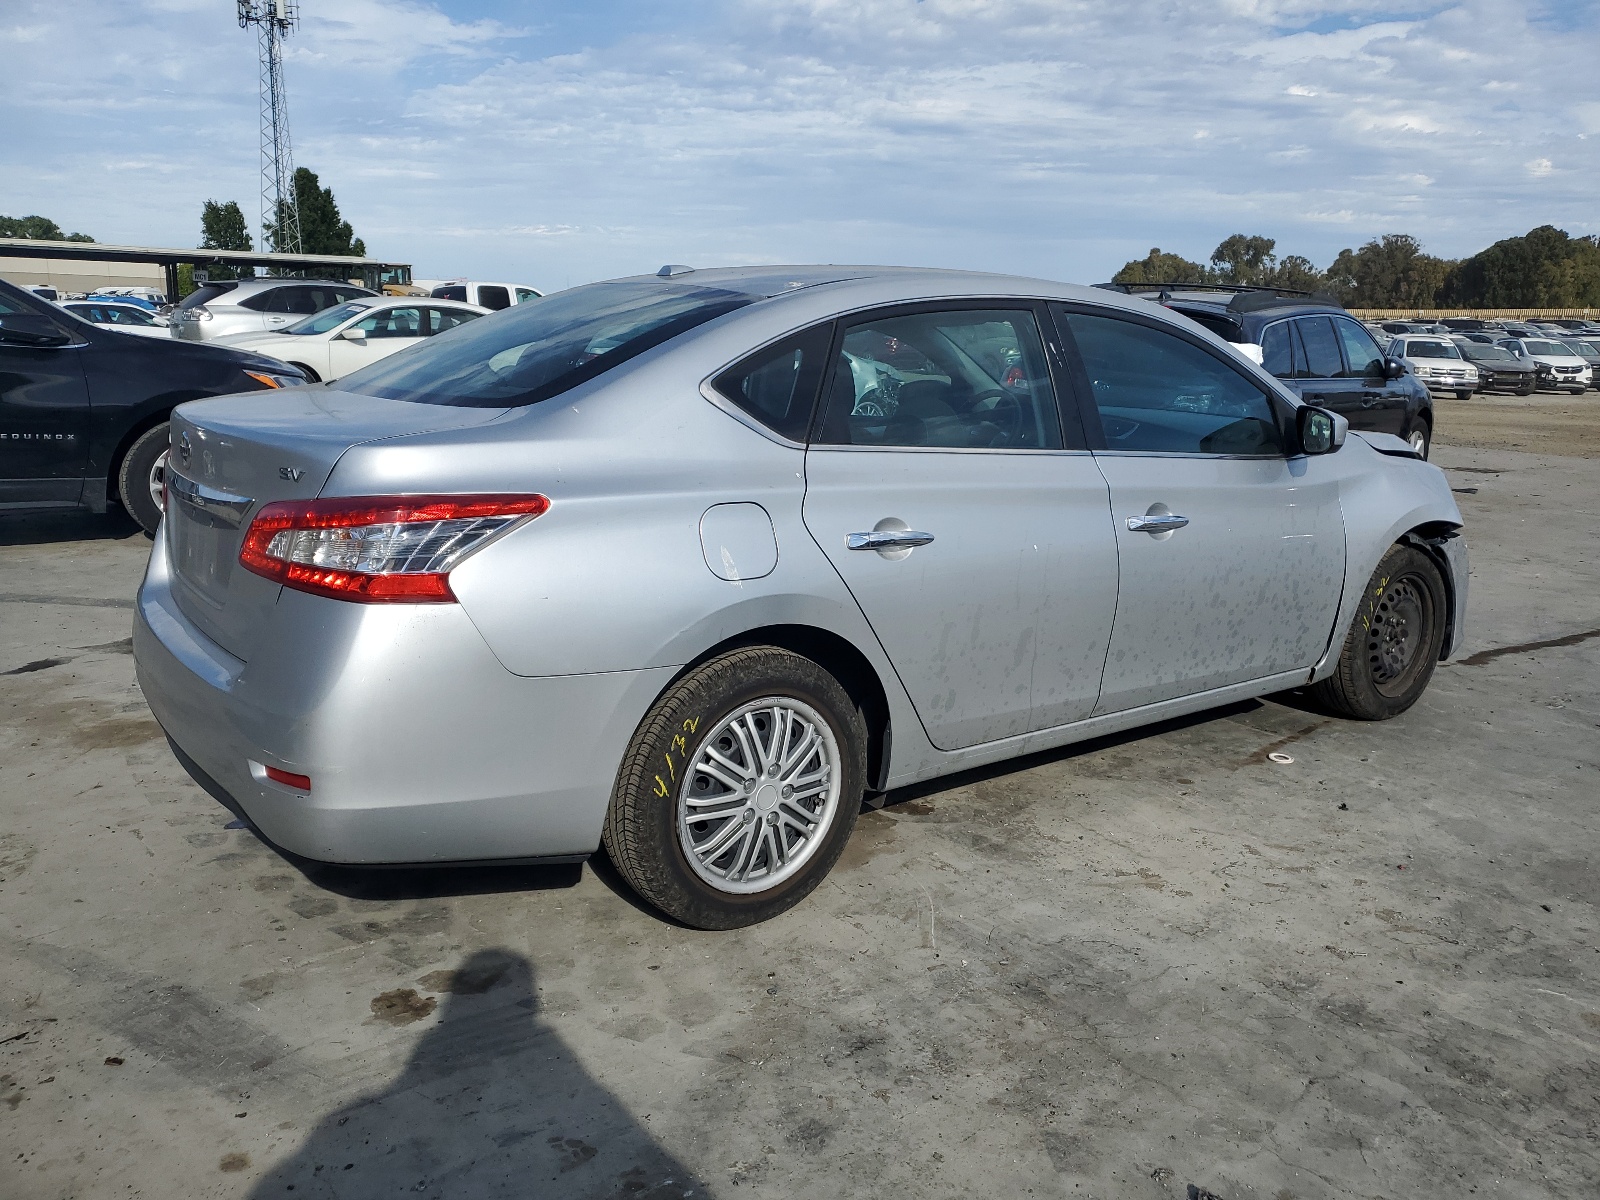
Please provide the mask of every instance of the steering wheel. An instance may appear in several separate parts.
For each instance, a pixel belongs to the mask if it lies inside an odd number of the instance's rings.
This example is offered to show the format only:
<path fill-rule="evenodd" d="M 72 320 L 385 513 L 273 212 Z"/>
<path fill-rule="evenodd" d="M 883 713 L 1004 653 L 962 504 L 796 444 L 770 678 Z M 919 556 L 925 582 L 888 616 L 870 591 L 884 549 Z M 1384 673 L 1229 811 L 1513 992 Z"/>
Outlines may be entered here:
<path fill-rule="evenodd" d="M 990 442 L 991 446 L 1002 447 L 1016 444 L 1023 430 L 1025 418 L 1024 408 L 1016 396 L 1002 389 L 991 389 L 974 396 L 970 414 L 976 416 L 984 403 L 993 400 L 995 405 L 982 414 L 985 420 L 997 427 L 998 433 Z"/>

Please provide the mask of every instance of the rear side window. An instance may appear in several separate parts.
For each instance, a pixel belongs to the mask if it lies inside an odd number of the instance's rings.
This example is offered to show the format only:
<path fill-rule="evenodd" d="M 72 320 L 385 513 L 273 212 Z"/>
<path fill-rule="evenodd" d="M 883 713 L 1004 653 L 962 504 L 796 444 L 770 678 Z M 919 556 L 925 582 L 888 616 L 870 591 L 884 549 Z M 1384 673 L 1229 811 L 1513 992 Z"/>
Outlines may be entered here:
<path fill-rule="evenodd" d="M 381 361 L 341 379 L 341 390 L 413 402 L 466 407 L 502 408 L 525 406 L 561 394 L 693 328 L 753 302 L 751 294 L 652 281 L 591 284 L 510 308 L 490 320 L 475 322 L 446 338 L 425 343 L 414 351 Z"/>
<path fill-rule="evenodd" d="M 1298 365 L 1297 378 L 1335 378 L 1344 375 L 1344 364 L 1337 338 L 1330 319 L 1326 317 L 1307 317 L 1296 320 L 1294 324 L 1300 336 L 1304 358 Z"/>
<path fill-rule="evenodd" d="M 482 315 L 468 310 L 439 308 L 430 306 L 423 310 L 427 320 L 425 335 L 431 336 L 457 327 Z"/>
<path fill-rule="evenodd" d="M 755 353 L 717 376 L 712 385 L 718 393 L 766 427 L 792 441 L 804 443 L 822 376 L 832 333 L 831 323 L 801 333 Z"/>
<path fill-rule="evenodd" d="M 478 302 L 481 306 L 497 311 L 510 307 L 512 302 L 507 288 L 497 285 L 479 285 L 478 290 Z"/>

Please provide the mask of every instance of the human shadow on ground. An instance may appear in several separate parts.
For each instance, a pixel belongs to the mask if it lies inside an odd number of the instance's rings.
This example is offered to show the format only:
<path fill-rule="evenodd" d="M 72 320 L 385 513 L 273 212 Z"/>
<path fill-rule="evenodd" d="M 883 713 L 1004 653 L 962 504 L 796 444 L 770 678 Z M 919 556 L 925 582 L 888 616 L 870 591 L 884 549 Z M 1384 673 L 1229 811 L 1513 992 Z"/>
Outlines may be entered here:
<path fill-rule="evenodd" d="M 306 1197 L 352 1200 L 403 1195 L 424 1198 L 560 1197 L 576 1200 L 622 1197 L 657 1200 L 708 1197 L 707 1187 L 660 1147 L 613 1093 L 592 1078 L 557 1034 L 540 1020 L 532 967 L 524 956 L 501 949 L 475 952 L 456 971 L 438 971 L 420 980 L 421 992 L 408 988 L 373 1000 L 374 1020 L 425 1028 L 401 1074 L 389 1086 L 327 1114 L 291 1156 L 267 1172 L 251 1193 L 253 1200 L 301 1200 Z"/>

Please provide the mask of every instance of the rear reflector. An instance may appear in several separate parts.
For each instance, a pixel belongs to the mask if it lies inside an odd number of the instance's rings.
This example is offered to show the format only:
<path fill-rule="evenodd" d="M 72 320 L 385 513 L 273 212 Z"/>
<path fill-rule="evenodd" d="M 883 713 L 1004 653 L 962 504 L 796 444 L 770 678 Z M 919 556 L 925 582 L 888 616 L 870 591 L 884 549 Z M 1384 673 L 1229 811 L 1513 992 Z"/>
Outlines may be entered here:
<path fill-rule="evenodd" d="M 264 767 L 265 774 L 268 779 L 283 785 L 307 792 L 311 791 L 311 782 L 308 776 L 285 771 L 269 765 Z"/>
<path fill-rule="evenodd" d="M 550 500 L 539 494 L 497 495 L 350 497 L 271 503 L 259 510 L 243 542 L 238 561 L 248 570 L 296 590 L 356 602 L 450 603 L 455 601 L 447 573 L 467 557 L 498 537 L 548 511 Z"/>

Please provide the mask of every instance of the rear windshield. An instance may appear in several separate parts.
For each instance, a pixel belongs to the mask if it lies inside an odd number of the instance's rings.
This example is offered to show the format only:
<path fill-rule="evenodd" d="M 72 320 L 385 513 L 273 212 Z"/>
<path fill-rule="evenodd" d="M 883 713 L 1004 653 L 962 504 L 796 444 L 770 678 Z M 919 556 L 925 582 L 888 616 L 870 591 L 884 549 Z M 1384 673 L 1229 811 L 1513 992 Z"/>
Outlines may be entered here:
<path fill-rule="evenodd" d="M 1461 358 L 1454 344 L 1432 342 L 1412 341 L 1408 343 L 1407 356 L 1414 358 Z"/>
<path fill-rule="evenodd" d="M 514 306 L 441 335 L 412 352 L 386 359 L 345 377 L 339 385 L 342 390 L 400 400 L 449 406 L 499 408 L 524 406 L 558 395 L 696 326 L 751 303 L 756 298 L 745 293 L 653 282 L 595 283 Z"/>
<path fill-rule="evenodd" d="M 230 283 L 225 285 L 217 284 L 211 284 L 203 285 L 182 300 L 178 307 L 185 310 L 204 304 L 234 289 L 237 285 Z"/>

